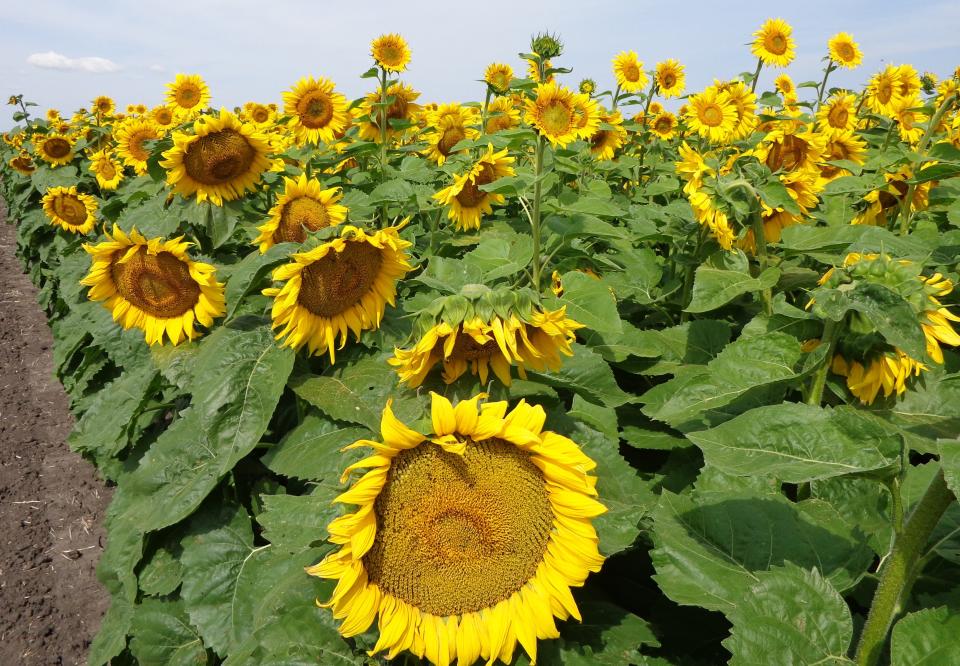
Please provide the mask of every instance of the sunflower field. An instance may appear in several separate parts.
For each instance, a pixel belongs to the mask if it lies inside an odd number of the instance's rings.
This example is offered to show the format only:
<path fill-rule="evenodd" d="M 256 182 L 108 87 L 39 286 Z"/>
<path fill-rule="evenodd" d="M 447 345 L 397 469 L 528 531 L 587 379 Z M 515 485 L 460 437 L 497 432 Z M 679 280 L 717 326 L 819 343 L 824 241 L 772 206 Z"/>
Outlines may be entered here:
<path fill-rule="evenodd" d="M 543 664 L 547 665 L 888 664 L 960 663 L 960 327 L 955 286 L 960 262 L 960 69 L 938 76 L 889 64 L 852 91 L 830 86 L 831 72 L 859 67 L 863 55 L 849 33 L 831 38 L 814 81 L 795 83 L 786 72 L 796 49 L 789 24 L 773 18 L 753 35 L 750 71 L 690 92 L 682 63 L 668 59 L 648 69 L 633 50 L 612 57 L 612 76 L 575 82 L 557 36 L 537 34 L 518 63 L 489 65 L 476 103 L 426 103 L 408 80 L 411 52 L 401 35 L 375 38 L 365 97 L 350 101 L 323 77 L 306 76 L 282 93 L 282 101 L 217 110 L 201 75 L 177 75 L 161 106 L 120 108 L 105 95 L 67 118 L 54 109 L 38 118 L 22 94 L 9 97 L 17 126 L 3 136 L 0 186 L 24 264 L 39 289 L 55 338 L 54 363 L 78 421 L 68 443 L 115 485 L 98 576 L 113 598 L 89 657 L 91 664 Z"/>

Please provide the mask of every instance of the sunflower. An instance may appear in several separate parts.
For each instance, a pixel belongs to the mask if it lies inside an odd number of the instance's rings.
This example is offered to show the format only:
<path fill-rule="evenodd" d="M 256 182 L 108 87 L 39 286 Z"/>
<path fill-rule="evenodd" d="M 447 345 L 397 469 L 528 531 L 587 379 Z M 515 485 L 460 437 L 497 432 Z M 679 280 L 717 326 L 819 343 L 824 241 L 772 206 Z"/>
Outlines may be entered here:
<path fill-rule="evenodd" d="M 716 88 L 711 86 L 706 89 L 701 93 L 692 95 L 689 99 L 686 117 L 687 126 L 713 143 L 718 143 L 726 141 L 736 129 L 738 122 L 736 106 L 732 102 L 728 93 L 724 92 L 718 92 Z"/>
<path fill-rule="evenodd" d="M 267 140 L 253 125 L 240 122 L 238 118 L 225 109 L 221 109 L 219 116 L 204 116 L 194 121 L 193 133 L 173 132 L 173 147 L 163 153 L 164 160 L 159 164 L 167 170 L 167 182 L 177 192 L 184 196 L 196 195 L 197 201 L 209 200 L 219 206 L 226 200 L 233 200 L 256 188 L 262 173 L 272 165 L 266 155 L 270 149 Z"/>
<path fill-rule="evenodd" d="M 339 237 L 307 251 L 291 255 L 292 262 L 275 269 L 272 280 L 285 283 L 280 287 L 264 289 L 263 294 L 274 298 L 272 312 L 273 328 L 282 328 L 275 338 L 285 338 L 282 345 L 297 349 L 306 344 L 311 355 L 329 353 L 331 362 L 335 362 L 335 348 L 343 348 L 351 331 L 359 341 L 361 331 L 378 329 L 387 303 L 394 305 L 397 281 L 412 269 L 406 249 L 412 245 L 398 236 L 399 227 L 388 227 L 370 234 L 352 226 L 344 226 Z"/>
<path fill-rule="evenodd" d="M 903 97 L 893 105 L 893 117 L 897 124 L 899 134 L 901 139 L 909 145 L 916 145 L 924 135 L 924 127 L 918 127 L 916 123 L 922 121 L 921 110 L 923 103 L 919 98 L 915 97 Z"/>
<path fill-rule="evenodd" d="M 884 174 L 886 186 L 868 193 L 863 197 L 868 206 L 851 220 L 851 224 L 865 224 L 884 227 L 888 227 L 888 215 L 898 210 L 904 201 L 909 187 L 908 183 L 913 177 L 913 170 L 907 165 L 901 165 L 896 171 Z M 930 181 L 917 184 L 910 208 L 911 212 L 918 212 L 926 209 L 929 204 L 929 192 L 934 183 Z"/>
<path fill-rule="evenodd" d="M 844 32 L 840 32 L 831 37 L 828 42 L 829 58 L 840 66 L 849 69 L 853 69 L 859 66 L 862 61 L 862 54 L 858 45 L 850 34 Z"/>
<path fill-rule="evenodd" d="M 890 64 L 883 70 L 872 77 L 867 87 L 865 100 L 867 108 L 879 115 L 892 116 L 895 107 L 901 100 L 900 85 L 901 85 L 899 68 Z"/>
<path fill-rule="evenodd" d="M 535 60 L 527 60 L 527 77 L 537 83 L 549 84 L 555 81 L 554 73 L 548 73 L 544 80 L 541 80 L 540 74 L 540 70 Z M 551 60 L 547 59 L 542 62 L 543 70 L 546 72 L 550 72 L 553 66 Z"/>
<path fill-rule="evenodd" d="M 90 165 L 89 169 L 94 175 L 101 190 L 116 190 L 123 177 L 123 165 L 108 151 L 102 150 L 93 154 L 90 159 Z"/>
<path fill-rule="evenodd" d="M 254 102 L 247 102 L 244 106 L 243 113 L 243 117 L 249 122 L 261 127 L 268 127 L 275 119 L 276 113 L 269 106 Z"/>
<path fill-rule="evenodd" d="M 785 67 L 791 63 L 795 56 L 795 42 L 791 36 L 792 32 L 791 26 L 781 19 L 768 19 L 754 35 L 755 39 L 751 51 L 767 66 Z"/>
<path fill-rule="evenodd" d="M 92 195 L 78 193 L 76 186 L 64 187 L 50 187 L 42 199 L 42 208 L 52 224 L 72 233 L 87 234 L 92 230 L 95 224 L 95 214 L 97 210 L 97 201 Z"/>
<path fill-rule="evenodd" d="M 867 144 L 852 131 L 834 132 L 826 141 L 823 156 L 823 162 L 834 161 L 850 161 L 861 165 L 865 163 Z M 823 186 L 827 183 L 842 176 L 851 174 L 847 169 L 822 162 L 819 166 L 820 178 L 819 185 Z"/>
<path fill-rule="evenodd" d="M 794 95 L 796 92 L 796 87 L 791 77 L 787 73 L 782 73 L 775 78 L 774 83 L 776 90 L 785 96 L 790 95 Z"/>
<path fill-rule="evenodd" d="M 633 50 L 620 53 L 612 60 L 613 70 L 618 86 L 626 92 L 635 93 L 644 89 L 649 81 L 647 75 L 643 70 L 643 62 L 638 60 L 637 54 Z"/>
<path fill-rule="evenodd" d="M 589 139 L 597 130 L 601 121 L 601 114 L 599 104 L 588 95 L 581 93 L 575 93 L 573 97 L 574 120 L 577 137 L 583 139 Z"/>
<path fill-rule="evenodd" d="M 627 142 L 627 132 L 623 125 L 622 115 L 619 111 L 607 112 L 603 109 L 600 114 L 600 126 L 589 139 L 591 153 L 596 160 L 612 160 L 616 152 Z M 609 125 L 611 128 L 602 128 L 604 124 Z"/>
<path fill-rule="evenodd" d="M 412 123 L 421 106 L 414 101 L 421 95 L 411 87 L 399 82 L 390 85 L 387 90 L 387 95 L 391 100 L 386 110 L 387 129 L 388 137 L 393 137 L 407 130 L 401 129 L 394 129 L 392 121 L 407 122 Z M 363 118 L 359 123 L 359 137 L 364 140 L 380 142 L 380 120 L 384 114 L 380 104 L 380 91 L 375 91 L 368 94 L 362 104 Z"/>
<path fill-rule="evenodd" d="M 691 188 L 685 188 L 694 216 L 698 223 L 707 229 L 723 250 L 732 250 L 737 237 L 726 213 L 718 208 L 710 194 L 704 189 L 695 190 Z"/>
<path fill-rule="evenodd" d="M 591 108 L 596 110 L 596 103 L 585 95 L 575 93 L 555 83 L 538 84 L 535 98 L 526 100 L 526 109 L 525 120 L 531 125 L 554 146 L 562 148 L 583 135 L 586 128 L 592 125 L 587 136 L 591 135 L 596 128 L 599 119 L 595 115 L 591 118 L 582 112 L 585 108 L 589 114 Z M 587 100 L 577 99 L 578 96 Z"/>
<path fill-rule="evenodd" d="M 582 79 L 578 85 L 578 91 L 589 96 L 593 96 L 596 91 L 597 86 L 595 80 L 588 78 L 584 78 L 586 79 Z"/>
<path fill-rule="evenodd" d="M 155 125 L 165 131 L 176 125 L 176 119 L 172 110 L 168 107 L 162 105 L 153 108 L 149 115 L 150 120 L 152 120 Z"/>
<path fill-rule="evenodd" d="M 208 86 L 199 75 L 193 75 L 177 74 L 175 80 L 167 85 L 167 91 L 166 96 L 167 106 L 171 108 L 177 116 L 184 119 L 193 117 L 208 106 L 210 101 L 210 94 Z"/>
<path fill-rule="evenodd" d="M 685 140 L 678 149 L 681 160 L 675 163 L 676 172 L 686 181 L 683 191 L 689 196 L 703 188 L 703 176 L 716 177 L 716 171 L 706 163 L 705 157 L 691 147 Z"/>
<path fill-rule="evenodd" d="M 128 118 L 117 125 L 115 132 L 116 150 L 118 156 L 126 166 L 132 166 L 138 175 L 146 175 L 148 166 L 147 162 L 151 153 L 150 149 L 146 144 L 150 141 L 155 141 L 164 137 L 164 131 L 151 120 L 144 118 Z"/>
<path fill-rule="evenodd" d="M 504 94 L 509 90 L 514 74 L 511 66 L 503 63 L 492 63 L 485 69 L 484 80 L 493 91 L 499 94 Z"/>
<path fill-rule="evenodd" d="M 429 113 L 427 117 L 427 130 L 423 137 L 427 141 L 426 156 L 438 165 L 442 165 L 452 153 L 455 145 L 466 139 L 473 139 L 479 136 L 479 130 L 474 126 L 479 124 L 479 115 L 476 109 L 472 107 L 464 107 L 457 103 L 441 104 L 437 109 Z"/>
<path fill-rule="evenodd" d="M 54 108 L 52 108 L 47 110 L 45 115 L 47 119 L 51 124 L 59 122 L 61 118 L 59 110 Z"/>
<path fill-rule="evenodd" d="M 365 632 L 377 618 L 379 637 L 370 654 L 386 651 L 389 660 L 406 650 L 437 665 L 474 663 L 479 659 L 511 663 L 518 644 L 536 662 L 537 640 L 559 637 L 554 619 L 582 618 L 569 589 L 582 586 L 590 573 L 599 571 L 604 559 L 598 550 L 598 538 L 591 521 L 607 510 L 596 498 L 596 478 L 588 474 L 596 466 L 571 439 L 543 429 L 545 410 L 520 401 L 509 414 L 507 402 L 479 404 L 482 394 L 453 406 L 448 400 L 432 392 L 432 432 L 429 437 L 411 429 L 396 418 L 388 401 L 381 423 L 381 441 L 360 440 L 350 447 L 370 446 L 376 453 L 346 468 L 342 481 L 355 470 L 367 470 L 336 502 L 356 505 L 358 510 L 335 519 L 328 527 L 330 539 L 338 548 L 306 573 L 338 581 L 328 605 L 345 638 Z"/>
<path fill-rule="evenodd" d="M 387 71 L 396 72 L 404 71 L 411 58 L 411 52 L 405 40 L 398 34 L 386 34 L 378 37 L 371 44 L 371 54 L 377 65 Z"/>
<path fill-rule="evenodd" d="M 737 116 L 737 121 L 730 137 L 736 140 L 743 139 L 751 135 L 758 125 L 758 119 L 756 115 L 756 94 L 751 92 L 744 82 L 739 80 L 724 82 L 714 82 L 718 90 L 727 94 L 735 108 Z"/>
<path fill-rule="evenodd" d="M 33 139 L 36 154 L 54 167 L 67 164 L 73 160 L 74 156 L 73 146 L 75 141 L 70 136 L 62 134 L 55 133 L 41 137 Z"/>
<path fill-rule="evenodd" d="M 451 384 L 469 370 L 472 375 L 478 376 L 481 383 L 486 383 L 490 370 L 504 385 L 511 385 L 511 366 L 516 366 L 518 375 L 525 379 L 527 370 L 539 371 L 557 370 L 562 366 L 561 355 L 571 356 L 575 333 L 583 325 L 567 317 L 565 306 L 552 312 L 535 306 L 527 316 L 512 311 L 509 318 L 493 315 L 487 321 L 477 316 L 452 324 L 445 321 L 438 322 L 423 334 L 411 349 L 395 349 L 394 356 L 387 361 L 396 368 L 401 381 L 414 388 L 421 385 L 432 368 L 441 362 L 443 367 L 442 378 L 445 383 Z"/>
<path fill-rule="evenodd" d="M 473 229 L 479 229 L 482 216 L 492 214 L 492 205 L 502 205 L 506 198 L 501 194 L 481 190 L 480 186 L 489 184 L 500 178 L 514 175 L 513 163 L 515 158 L 509 157 L 507 148 L 496 153 L 490 143 L 486 151 L 466 173 L 454 176 L 454 183 L 433 195 L 433 198 L 443 205 L 449 206 L 448 218 L 454 221 L 455 228 L 462 231 Z"/>
<path fill-rule="evenodd" d="M 503 96 L 495 99 L 490 103 L 487 109 L 487 119 L 484 133 L 491 134 L 520 126 L 520 113 L 510 96 Z"/>
<path fill-rule="evenodd" d="M 300 145 L 309 144 L 316 145 L 321 142 L 330 143 L 334 141 L 336 133 L 345 131 L 350 123 L 347 100 L 343 95 L 335 91 L 333 82 L 323 78 L 306 77 L 301 79 L 291 90 L 283 93 L 284 114 L 290 117 L 288 124 Z"/>
<path fill-rule="evenodd" d="M 128 235 L 115 225 L 112 234 L 105 231 L 106 241 L 95 245 L 85 244 L 84 249 L 93 257 L 89 274 L 80 283 L 90 287 L 88 298 L 94 301 L 102 301 L 104 306 L 124 329 L 138 328 L 143 330 L 148 345 L 163 344 L 165 335 L 173 345 L 199 337 L 193 325 L 211 326 L 214 318 L 225 314 L 224 285 L 215 281 L 215 266 L 191 260 L 186 251 L 191 244 L 179 238 L 168 240 L 159 237 L 148 240 L 134 228 Z"/>
<path fill-rule="evenodd" d="M 339 203 L 343 196 L 340 188 L 323 189 L 319 181 L 302 174 L 298 179 L 284 178 L 285 190 L 270 211 L 270 219 L 263 225 L 258 228 L 260 234 L 252 243 L 259 245 L 260 252 L 264 253 L 275 244 L 285 242 L 303 243 L 307 237 L 306 232 L 339 225 L 346 219 L 348 208 Z"/>
<path fill-rule="evenodd" d="M 772 172 L 806 170 L 816 171 L 824 153 L 826 137 L 813 132 L 808 128 L 798 128 L 783 126 L 767 134 L 753 152 Z"/>
<path fill-rule="evenodd" d="M 108 96 L 102 95 L 95 98 L 92 102 L 92 107 L 94 114 L 101 118 L 112 115 L 115 110 L 115 103 L 113 99 Z"/>
<path fill-rule="evenodd" d="M 650 129 L 655 135 L 664 140 L 672 139 L 676 134 L 678 124 L 676 116 L 669 112 L 664 111 L 653 118 L 649 126 Z"/>
<path fill-rule="evenodd" d="M 853 131 L 856 127 L 857 120 L 856 111 L 856 96 L 845 91 L 839 91 L 830 98 L 817 112 L 816 116 L 820 131 L 828 135 Z"/>
<path fill-rule="evenodd" d="M 28 153 L 21 153 L 8 162 L 9 166 L 22 175 L 29 176 L 36 170 L 36 166 Z"/>
<path fill-rule="evenodd" d="M 819 203 L 818 195 L 817 174 L 809 171 L 801 171 L 782 174 L 779 179 L 800 210 L 800 215 L 791 213 L 780 207 L 772 208 L 761 201 L 761 216 L 764 228 L 764 236 L 767 243 L 777 243 L 781 241 L 783 229 L 802 222 L 804 216 Z M 755 236 L 751 227 L 737 244 L 742 248 L 751 252 L 755 252 Z"/>
<path fill-rule="evenodd" d="M 831 373 L 844 377 L 849 390 L 863 404 L 872 404 L 882 389 L 885 397 L 895 394 L 902 395 L 906 390 L 907 382 L 911 376 L 919 376 L 925 368 L 923 364 L 916 361 L 899 349 L 881 351 L 875 355 L 864 365 L 855 360 L 848 361 L 843 356 L 838 354 L 833 357 L 831 364 Z"/>
<path fill-rule="evenodd" d="M 657 64 L 655 71 L 655 78 L 659 92 L 666 98 L 678 97 L 683 93 L 685 86 L 685 79 L 684 66 L 674 59 L 668 59 Z"/>
<path fill-rule="evenodd" d="M 910 98 L 917 97 L 921 91 L 922 85 L 919 74 L 915 68 L 907 64 L 896 67 L 896 74 L 900 96 L 904 98 Z"/>

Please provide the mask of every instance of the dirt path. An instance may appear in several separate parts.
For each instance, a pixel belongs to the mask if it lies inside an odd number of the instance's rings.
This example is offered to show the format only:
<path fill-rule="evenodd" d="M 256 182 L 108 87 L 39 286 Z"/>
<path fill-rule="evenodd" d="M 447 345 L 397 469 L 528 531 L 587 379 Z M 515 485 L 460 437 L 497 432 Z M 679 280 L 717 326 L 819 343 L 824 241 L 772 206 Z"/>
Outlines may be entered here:
<path fill-rule="evenodd" d="M 105 539 L 100 524 L 110 496 L 90 464 L 69 450 L 65 442 L 73 423 L 66 394 L 52 373 L 52 336 L 36 300 L 36 290 L 24 274 L 14 252 L 15 228 L 5 223 L 0 207 L 0 665 L 84 664 L 89 644 L 110 601 L 95 577 L 95 568 Z"/>

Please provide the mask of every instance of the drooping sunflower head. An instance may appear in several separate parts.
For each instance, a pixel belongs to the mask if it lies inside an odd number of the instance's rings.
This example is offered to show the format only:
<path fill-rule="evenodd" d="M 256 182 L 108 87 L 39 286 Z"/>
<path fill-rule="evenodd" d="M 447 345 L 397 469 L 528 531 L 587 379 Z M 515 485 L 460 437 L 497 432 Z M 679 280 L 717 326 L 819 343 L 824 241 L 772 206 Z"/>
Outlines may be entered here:
<path fill-rule="evenodd" d="M 489 105 L 487 111 L 487 119 L 484 133 L 491 134 L 520 126 L 520 111 L 509 96 L 502 96 L 493 100 Z"/>
<path fill-rule="evenodd" d="M 855 132 L 849 131 L 832 133 L 826 141 L 823 157 L 823 161 L 819 166 L 821 185 L 845 175 L 849 175 L 850 171 L 827 162 L 850 161 L 860 165 L 865 164 L 867 145 Z"/>
<path fill-rule="evenodd" d="M 468 372 L 485 384 L 490 371 L 505 385 L 511 385 L 511 368 L 515 368 L 519 377 L 526 378 L 526 370 L 543 371 L 560 369 L 562 355 L 571 356 L 575 333 L 582 325 L 566 316 L 565 307 L 551 311 L 537 305 L 535 295 L 525 290 L 492 289 L 478 285 L 468 285 L 461 292 L 422 312 L 417 324 L 415 344 L 407 349 L 395 349 L 394 356 L 387 361 L 396 368 L 401 381 L 412 387 L 420 386 L 434 367 L 442 365 L 442 380 L 449 385 Z"/>
<path fill-rule="evenodd" d="M 306 346 L 311 356 L 329 353 L 331 362 L 335 362 L 335 350 L 343 348 L 351 331 L 358 340 L 362 330 L 378 329 L 387 303 L 394 305 L 397 281 L 412 269 L 407 251 L 411 243 L 400 238 L 397 227 L 389 227 L 369 234 L 357 227 L 343 226 L 340 236 L 310 250 L 292 255 L 292 262 L 276 269 L 273 274 L 273 281 L 284 283 L 279 287 L 266 289 L 263 293 L 274 298 L 272 312 L 273 328 L 281 328 L 276 337 L 283 340 L 283 345 L 296 349 Z"/>
<path fill-rule="evenodd" d="M 766 164 L 769 169 L 774 172 L 782 171 L 817 170 L 817 166 L 823 157 L 826 137 L 812 131 L 807 127 L 797 128 L 783 127 L 769 132 L 755 149 L 755 153 L 760 161 Z"/>
<path fill-rule="evenodd" d="M 306 573 L 339 581 L 330 601 L 321 605 L 332 607 L 333 617 L 344 620 L 338 629 L 345 638 L 365 632 L 378 617 L 379 639 L 370 654 L 386 651 L 389 660 L 406 650 L 436 665 L 474 663 L 478 660 L 511 662 L 518 643 L 535 663 L 538 640 L 559 637 L 553 617 L 582 619 L 569 588 L 581 586 L 591 572 L 598 572 L 603 562 L 592 520 L 606 511 L 596 494 L 595 463 L 570 439 L 544 429 L 545 410 L 521 401 L 510 413 L 506 402 L 480 404 L 482 394 L 453 406 L 447 399 L 432 393 L 432 433 L 426 435 L 411 429 L 395 417 L 388 401 L 381 423 L 381 441 L 358 440 L 352 447 L 371 446 L 376 453 L 346 468 L 342 481 L 356 470 L 367 470 L 336 502 L 358 506 L 356 510 L 329 523 L 330 541 L 339 547 Z"/>
<path fill-rule="evenodd" d="M 184 119 L 193 117 L 208 106 L 211 98 L 209 88 L 203 79 L 198 75 L 177 74 L 174 81 L 167 84 L 166 102 L 177 116 Z"/>
<path fill-rule="evenodd" d="M 164 152 L 160 165 L 167 170 L 167 182 L 175 191 L 186 197 L 196 194 L 197 201 L 209 200 L 219 206 L 225 200 L 234 200 L 256 187 L 263 172 L 270 168 L 271 163 L 267 156 L 270 149 L 267 139 L 251 124 L 242 122 L 226 109 L 221 109 L 219 116 L 203 116 L 193 123 L 193 132 L 173 132 L 173 147 Z"/>
<path fill-rule="evenodd" d="M 440 105 L 427 115 L 426 124 L 427 130 L 424 135 L 427 142 L 426 156 L 440 166 L 453 152 L 453 148 L 461 141 L 478 137 L 480 132 L 475 126 L 479 124 L 480 118 L 476 108 L 463 106 L 457 103 L 449 103 Z"/>
<path fill-rule="evenodd" d="M 769 66 L 784 67 L 790 64 L 795 56 L 795 43 L 792 37 L 792 27 L 780 18 L 767 20 L 754 35 L 755 39 L 751 48 L 752 53 Z"/>
<path fill-rule="evenodd" d="M 623 125 L 622 115 L 618 110 L 610 113 L 601 110 L 598 128 L 589 139 L 591 153 L 596 160 L 612 160 L 617 152 L 627 141 L 627 132 Z"/>
<path fill-rule="evenodd" d="M 632 93 L 639 92 L 645 88 L 648 82 L 648 77 L 643 68 L 643 62 L 638 60 L 637 53 L 631 50 L 619 53 L 612 61 L 613 71 L 618 85 L 624 91 Z"/>
<path fill-rule="evenodd" d="M 411 87 L 398 81 L 390 85 L 387 90 L 387 95 L 390 100 L 385 113 L 380 105 L 380 93 L 375 91 L 367 95 L 362 105 L 363 116 L 359 123 L 359 134 L 361 139 L 378 142 L 381 140 L 380 129 L 380 123 L 385 119 L 388 138 L 403 134 L 406 130 L 394 128 L 394 123 L 413 123 L 417 114 L 421 107 L 416 102 L 420 94 Z"/>
<path fill-rule="evenodd" d="M 485 69 L 484 80 L 493 91 L 498 94 L 505 94 L 509 89 L 514 76 L 513 68 L 510 65 L 502 63 L 492 63 Z"/>
<path fill-rule="evenodd" d="M 674 59 L 668 59 L 657 64 L 655 74 L 658 90 L 665 98 L 679 97 L 685 89 L 685 77 L 684 66 Z"/>
<path fill-rule="evenodd" d="M 849 69 L 853 69 L 859 66 L 862 61 L 862 53 L 858 45 L 850 34 L 844 32 L 840 32 L 831 37 L 828 42 L 828 47 L 830 59 L 840 66 Z"/>
<path fill-rule="evenodd" d="M 87 234 L 92 230 L 95 224 L 95 216 L 97 209 L 97 200 L 91 195 L 79 193 L 75 186 L 68 187 L 53 187 L 48 189 L 42 200 L 43 209 L 52 224 L 72 233 L 81 234 Z"/>
<path fill-rule="evenodd" d="M 686 114 L 686 121 L 689 128 L 713 143 L 719 143 L 727 141 L 737 128 L 737 109 L 727 92 L 720 92 L 712 85 L 700 93 L 690 97 Z"/>
<path fill-rule="evenodd" d="M 817 119 L 820 131 L 830 135 L 837 133 L 847 132 L 855 130 L 857 121 L 856 110 L 856 96 L 845 91 L 839 91 L 825 102 L 817 112 Z"/>
<path fill-rule="evenodd" d="M 275 244 L 286 242 L 303 243 L 307 237 L 307 231 L 317 231 L 323 228 L 339 225 L 346 219 L 348 208 L 339 203 L 343 196 L 340 188 L 324 189 L 319 181 L 302 174 L 296 179 L 284 177 L 285 190 L 270 211 L 270 219 L 263 225 L 258 228 L 260 234 L 253 242 L 259 246 L 262 254 Z"/>
<path fill-rule="evenodd" d="M 164 130 L 151 120 L 146 118 L 127 118 L 116 127 L 115 136 L 117 154 L 122 160 L 125 165 L 133 167 L 137 174 L 142 175 L 147 173 L 149 159 L 151 152 L 150 142 L 163 138 Z"/>
<path fill-rule="evenodd" d="M 695 189 L 689 184 L 684 189 L 687 195 L 696 220 L 709 231 L 720 247 L 725 250 L 732 250 L 736 239 L 736 234 L 726 211 L 722 210 L 706 188 Z"/>
<path fill-rule="evenodd" d="M 371 42 L 371 54 L 377 66 L 392 72 L 400 72 L 404 71 L 411 58 L 411 54 L 408 44 L 401 35 L 392 33 L 382 35 Z"/>
<path fill-rule="evenodd" d="M 115 225 L 112 234 L 105 231 L 107 240 L 96 245 L 87 244 L 83 248 L 93 257 L 90 272 L 80 282 L 89 287 L 88 298 L 102 303 L 124 329 L 137 328 L 143 330 L 148 345 L 164 344 L 165 338 L 175 345 L 199 337 L 195 325 L 211 326 L 214 318 L 225 314 L 224 285 L 215 280 L 215 266 L 191 260 L 186 251 L 190 245 L 180 237 L 169 240 L 161 238 L 146 239 L 134 228 L 128 235 Z"/>
<path fill-rule="evenodd" d="M 22 152 L 13 158 L 8 162 L 9 166 L 22 175 L 29 176 L 36 170 L 36 166 L 31 157 L 28 153 Z"/>
<path fill-rule="evenodd" d="M 525 100 L 526 108 L 525 120 L 556 147 L 564 147 L 581 135 L 579 105 L 575 93 L 555 83 L 538 84 L 535 98 Z M 597 120 L 594 119 L 594 128 Z"/>
<path fill-rule="evenodd" d="M 64 165 L 72 161 L 74 157 L 74 139 L 68 135 L 56 133 L 43 136 L 35 136 L 33 141 L 36 154 L 53 167 Z"/>
<path fill-rule="evenodd" d="M 664 111 L 653 118 L 649 125 L 651 132 L 663 140 L 668 140 L 673 138 L 676 134 L 678 124 L 676 116 L 669 112 Z"/>
<path fill-rule="evenodd" d="M 860 212 L 851 220 L 851 224 L 865 224 L 884 227 L 888 226 L 888 216 L 898 211 L 900 207 L 905 201 L 909 187 L 908 183 L 913 177 L 913 171 L 909 164 L 903 164 L 893 171 L 884 174 L 885 186 L 867 193 L 864 197 L 866 208 Z M 933 182 L 927 181 L 916 186 L 910 208 L 911 212 L 925 210 L 929 204 L 929 195 Z"/>
<path fill-rule="evenodd" d="M 351 121 L 346 98 L 335 90 L 333 82 L 323 78 L 306 77 L 301 79 L 292 89 L 283 93 L 284 107 L 284 114 L 290 117 L 288 123 L 300 145 L 324 143 L 331 143 L 336 139 L 336 135 L 345 131 Z"/>
<path fill-rule="evenodd" d="M 109 96 L 102 95 L 95 98 L 92 102 L 92 109 L 94 114 L 102 118 L 112 115 L 115 109 L 115 101 Z"/>
<path fill-rule="evenodd" d="M 479 187 L 492 183 L 500 178 L 515 175 L 513 165 L 515 158 L 508 156 L 508 149 L 495 152 L 490 143 L 486 151 L 467 172 L 455 175 L 453 184 L 434 194 L 433 198 L 442 204 L 448 206 L 448 218 L 453 221 L 457 229 L 463 231 L 474 229 L 479 229 L 482 216 L 492 214 L 492 205 L 502 205 L 506 198 L 501 194 L 484 191 Z"/>
<path fill-rule="evenodd" d="M 90 172 L 94 174 L 99 185 L 102 190 L 116 190 L 123 177 L 123 165 L 107 150 L 102 150 L 93 154 L 90 159 Z"/>

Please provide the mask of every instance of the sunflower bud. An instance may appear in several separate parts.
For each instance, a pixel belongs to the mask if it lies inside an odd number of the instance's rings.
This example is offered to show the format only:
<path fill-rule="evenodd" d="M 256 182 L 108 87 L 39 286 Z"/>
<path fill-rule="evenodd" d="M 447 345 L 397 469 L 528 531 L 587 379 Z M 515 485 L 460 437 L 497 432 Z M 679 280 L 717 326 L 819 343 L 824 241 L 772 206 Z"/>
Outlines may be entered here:
<path fill-rule="evenodd" d="M 531 43 L 531 50 L 543 59 L 547 59 L 559 57 L 563 51 L 563 45 L 558 36 L 547 33 L 542 33 L 532 38 Z"/>
<path fill-rule="evenodd" d="M 596 89 L 596 84 L 594 80 L 589 78 L 584 78 L 586 79 L 581 80 L 579 84 L 578 89 L 580 93 L 592 96 Z"/>

